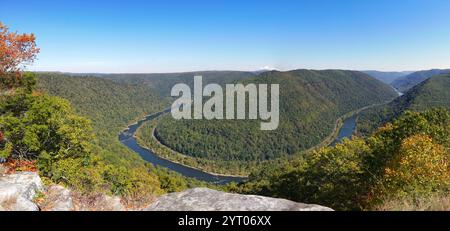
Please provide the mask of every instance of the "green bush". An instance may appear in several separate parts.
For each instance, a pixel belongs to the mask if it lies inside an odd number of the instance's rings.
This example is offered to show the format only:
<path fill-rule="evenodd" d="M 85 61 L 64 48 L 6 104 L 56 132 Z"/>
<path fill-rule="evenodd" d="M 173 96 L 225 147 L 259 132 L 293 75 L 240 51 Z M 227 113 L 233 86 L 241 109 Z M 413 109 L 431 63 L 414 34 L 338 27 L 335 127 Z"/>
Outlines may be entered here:
<path fill-rule="evenodd" d="M 103 163 L 98 160 L 94 158 L 89 160 L 85 160 L 80 158 L 68 158 L 57 161 L 51 167 L 52 174 L 51 179 L 55 182 L 62 183 L 65 185 L 70 187 L 83 194 L 92 194 L 108 192 L 108 187 L 103 179 L 102 170 L 104 167 Z"/>
<path fill-rule="evenodd" d="M 104 178 L 106 182 L 110 185 L 111 192 L 117 195 L 126 195 L 133 199 L 141 199 L 144 197 L 154 195 L 158 195 L 162 193 L 162 191 L 159 187 L 160 183 L 157 177 L 149 173 L 147 168 L 138 168 L 128 169 L 124 167 L 117 167 L 110 165 L 108 165 L 105 170 L 104 174 Z"/>

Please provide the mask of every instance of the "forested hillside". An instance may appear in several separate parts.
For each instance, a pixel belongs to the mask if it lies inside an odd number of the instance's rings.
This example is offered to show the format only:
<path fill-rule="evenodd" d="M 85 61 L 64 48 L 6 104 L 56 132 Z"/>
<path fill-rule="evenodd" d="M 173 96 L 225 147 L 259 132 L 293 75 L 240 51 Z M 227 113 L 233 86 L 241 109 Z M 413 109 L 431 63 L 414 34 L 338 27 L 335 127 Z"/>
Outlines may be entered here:
<path fill-rule="evenodd" d="M 67 99 L 77 113 L 86 117 L 92 121 L 93 131 L 97 138 L 90 141 L 97 143 L 99 147 L 92 154 L 109 164 L 117 175 L 110 175 L 109 181 L 113 182 L 118 181 L 115 187 L 119 194 L 130 194 L 143 195 L 148 193 L 149 187 L 158 192 L 170 192 L 187 188 L 190 184 L 199 185 L 202 183 L 186 179 L 179 175 L 163 169 L 158 169 L 146 163 L 136 154 L 121 144 L 118 140 L 118 133 L 133 121 L 147 114 L 159 111 L 168 105 L 168 102 L 161 99 L 146 86 L 133 86 L 125 84 L 120 84 L 112 81 L 94 77 L 76 77 L 53 73 L 39 73 L 38 81 L 38 89 L 49 94 Z M 98 172 L 104 171 L 104 165 L 94 166 Z M 150 177 L 154 182 L 147 181 Z M 130 190 L 124 192 L 120 190 Z"/>
<path fill-rule="evenodd" d="M 124 84 L 119 84 L 115 82 L 95 77 L 73 77 L 61 74 L 51 73 L 38 73 L 38 89 L 47 93 L 67 99 L 71 102 L 76 112 L 92 120 L 95 131 L 103 142 L 103 146 L 108 146 L 112 139 L 117 141 L 117 134 L 129 124 L 133 120 L 139 119 L 145 115 L 150 113 L 159 111 L 171 104 L 167 101 L 163 101 L 160 97 L 145 86 L 135 86 Z"/>
<path fill-rule="evenodd" d="M 121 83 L 125 83 L 135 85 L 146 85 L 150 87 L 153 91 L 157 93 L 161 96 L 170 96 L 171 89 L 175 84 L 180 83 L 185 83 L 192 87 L 193 83 L 193 77 L 197 75 L 202 75 L 204 84 L 213 83 L 219 84 L 221 85 L 235 81 L 255 76 L 255 73 L 251 72 L 233 71 L 201 71 L 199 72 L 192 72 L 172 73 L 138 74 L 97 74 L 97 76 L 104 78 L 110 79 Z"/>
<path fill-rule="evenodd" d="M 450 74 L 443 75 L 439 75 L 428 79 L 411 89 L 403 95 L 387 105 L 378 106 L 367 110 L 361 113 L 358 119 L 358 131 L 362 134 L 369 135 L 381 125 L 397 117 L 405 111 L 407 110 L 422 111 L 432 107 L 442 107 L 450 109 Z"/>
<path fill-rule="evenodd" d="M 273 71 L 264 73 L 254 78 L 242 81 L 244 83 L 258 83 L 280 84 L 280 124 L 277 130 L 271 131 L 261 131 L 259 121 L 253 120 L 222 120 L 218 121 L 194 120 L 184 120 L 177 121 L 168 116 L 162 119 L 158 125 L 156 134 L 162 143 L 183 154 L 204 160 L 214 160 L 229 165 L 234 162 L 251 161 L 263 161 L 294 154 L 312 147 L 320 143 L 333 131 L 336 121 L 340 116 L 368 105 L 381 103 L 394 98 L 396 94 L 391 87 L 361 72 L 334 70 L 321 71 L 303 70 L 284 72 Z M 146 132 L 147 136 L 152 132 Z M 147 137 L 141 137 L 143 141 Z"/>
<path fill-rule="evenodd" d="M 431 109 L 424 112 L 407 112 L 392 122 L 378 129 L 376 133 L 366 139 L 356 138 L 351 141 L 347 140 L 335 147 L 329 147 L 309 153 L 301 157 L 276 165 L 266 165 L 251 174 L 248 181 L 242 184 L 230 187 L 231 190 L 238 192 L 264 195 L 329 206 L 338 210 L 446 210 L 450 208 L 448 202 L 450 190 L 450 166 L 449 162 L 450 134 L 450 112 L 445 109 Z"/>
<path fill-rule="evenodd" d="M 450 73 L 450 69 L 444 69 L 442 70 L 438 69 L 434 69 L 432 70 L 418 71 L 397 79 L 391 83 L 391 85 L 401 92 L 405 92 L 422 82 L 431 77 L 437 75 Z"/>

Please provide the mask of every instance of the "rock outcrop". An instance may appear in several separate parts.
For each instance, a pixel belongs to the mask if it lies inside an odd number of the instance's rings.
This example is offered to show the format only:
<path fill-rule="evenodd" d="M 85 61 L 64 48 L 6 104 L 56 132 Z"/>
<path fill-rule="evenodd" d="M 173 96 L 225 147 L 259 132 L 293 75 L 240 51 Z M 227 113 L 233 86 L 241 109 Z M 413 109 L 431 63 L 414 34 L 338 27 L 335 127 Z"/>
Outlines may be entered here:
<path fill-rule="evenodd" d="M 0 211 L 37 211 L 41 210 L 46 211 L 123 211 L 128 209 L 122 203 L 120 197 L 109 196 L 102 194 L 92 197 L 83 197 L 62 186 L 54 185 L 44 188 L 40 178 L 37 173 L 31 172 L 19 172 L 12 174 L 0 174 Z M 222 192 L 206 188 L 195 188 L 177 193 L 170 193 L 159 198 L 144 210 L 147 211 L 332 211 L 332 209 L 317 205 L 299 203 L 283 199 L 279 199 L 253 195 L 245 195 Z M 42 192 L 41 196 L 35 198 L 38 192 Z"/>
<path fill-rule="evenodd" d="M 159 198 L 145 210 L 150 211 L 334 211 L 327 207 L 311 204 L 307 204 L 299 203 L 287 200 L 253 195 L 246 195 L 227 193 L 209 189 L 207 188 L 194 188 L 181 192 L 168 194 Z"/>
<path fill-rule="evenodd" d="M 73 197 L 72 199 L 71 191 L 68 189 L 62 186 L 58 185 L 53 185 L 49 187 L 48 188 L 46 192 L 46 196 L 44 201 L 40 206 L 42 210 L 47 211 L 70 211 L 74 210 Z"/>
<path fill-rule="evenodd" d="M 29 172 L 21 172 L 17 173 L 3 176 L 0 177 L 0 211 L 38 211 L 39 207 L 33 202 L 33 200 L 37 192 L 44 190 L 41 180 L 37 173 Z"/>
<path fill-rule="evenodd" d="M 100 194 L 96 196 L 91 198 L 77 198 L 74 203 L 74 209 L 72 210 L 79 211 L 126 211 L 127 209 L 122 203 L 120 198 L 116 196 L 109 196 L 104 194 Z"/>
<path fill-rule="evenodd" d="M 99 194 L 94 196 L 88 197 L 84 196 L 74 193 L 70 190 L 62 186 L 58 185 L 53 185 L 47 188 L 45 195 L 45 198 L 43 202 L 39 204 L 41 210 L 46 211 L 123 211 L 127 210 L 121 202 L 121 198 L 114 196 L 110 196 L 103 194 Z"/>
<path fill-rule="evenodd" d="M 123 211 L 127 209 L 121 202 L 121 198 L 114 196 L 110 196 L 102 194 L 87 198 L 74 193 L 70 190 L 60 185 L 51 185 L 46 188 L 44 187 L 38 174 L 34 172 L 19 172 L 11 174 L 0 174 L 0 211 L 81 211 Z M 39 191 L 43 194 L 38 198 L 34 198 Z"/>

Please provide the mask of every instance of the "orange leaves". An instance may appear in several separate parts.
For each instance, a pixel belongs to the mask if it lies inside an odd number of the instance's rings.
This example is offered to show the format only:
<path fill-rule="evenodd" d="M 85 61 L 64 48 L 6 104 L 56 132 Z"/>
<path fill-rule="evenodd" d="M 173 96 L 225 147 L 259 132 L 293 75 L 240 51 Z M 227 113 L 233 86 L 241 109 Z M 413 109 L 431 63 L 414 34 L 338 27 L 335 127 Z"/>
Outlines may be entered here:
<path fill-rule="evenodd" d="M 24 160 L 12 159 L 10 158 L 4 165 L 6 166 L 8 170 L 7 173 L 13 173 L 17 171 L 28 171 L 35 172 L 37 171 L 36 162 L 37 161 Z"/>
<path fill-rule="evenodd" d="M 15 32 L 9 32 L 9 30 L 4 24 L 0 22 L 0 72 L 1 82 L 9 87 L 13 87 L 17 83 L 21 76 L 21 71 L 24 66 L 33 62 L 39 52 L 39 48 L 36 47 L 35 38 L 34 34 L 19 34 Z"/>
<path fill-rule="evenodd" d="M 39 91 L 33 91 L 32 94 L 32 96 L 36 97 L 44 95 L 43 94 L 43 93 Z"/>

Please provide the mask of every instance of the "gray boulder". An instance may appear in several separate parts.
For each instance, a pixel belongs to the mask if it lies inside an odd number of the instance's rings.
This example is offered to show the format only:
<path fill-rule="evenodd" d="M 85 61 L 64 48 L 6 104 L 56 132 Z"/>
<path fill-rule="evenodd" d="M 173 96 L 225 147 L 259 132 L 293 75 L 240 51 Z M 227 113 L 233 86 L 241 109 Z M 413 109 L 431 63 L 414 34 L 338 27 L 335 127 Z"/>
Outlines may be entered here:
<path fill-rule="evenodd" d="M 334 211 L 327 207 L 311 204 L 307 204 L 299 203 L 287 200 L 253 195 L 246 195 L 227 193 L 205 188 L 196 188 L 177 193 L 170 193 L 159 198 L 147 208 L 144 210 L 149 211 Z"/>
<path fill-rule="evenodd" d="M 90 197 L 81 195 L 66 188 L 60 185 L 53 185 L 47 188 L 46 195 L 44 201 L 40 203 L 40 207 L 42 211 L 125 211 L 126 209 L 124 205 L 122 205 L 120 198 L 115 196 L 110 196 L 103 194 L 99 194 L 95 196 Z"/>
<path fill-rule="evenodd" d="M 103 194 L 99 194 L 91 198 L 84 197 L 72 192 L 71 190 L 59 185 L 53 185 L 45 189 L 38 174 L 33 172 L 20 172 L 12 174 L 0 174 L 0 211 L 37 211 L 41 210 L 46 211 L 123 211 L 128 209 L 121 203 L 121 198 L 114 196 L 110 196 Z M 43 192 L 46 194 L 39 203 L 39 207 L 34 201 L 37 192 Z"/>
<path fill-rule="evenodd" d="M 125 211 L 127 210 L 125 206 L 121 203 L 121 199 L 119 197 L 115 196 L 110 196 L 103 194 L 99 194 L 99 195 L 93 198 L 83 198 L 85 199 L 79 198 L 74 203 L 74 210 L 77 211 Z M 87 200 L 88 202 L 84 201 Z"/>
<path fill-rule="evenodd" d="M 74 210 L 74 206 L 73 201 L 70 190 L 62 186 L 58 185 L 51 185 L 47 190 L 47 192 L 45 202 L 41 205 L 42 209 L 42 210 L 49 211 L 70 211 Z"/>
<path fill-rule="evenodd" d="M 2 176 L 0 178 L 0 211 L 38 211 L 39 209 L 37 205 L 33 201 L 36 192 L 43 191 L 44 189 L 40 178 L 37 173 L 31 172 L 18 172 L 18 173 Z"/>

